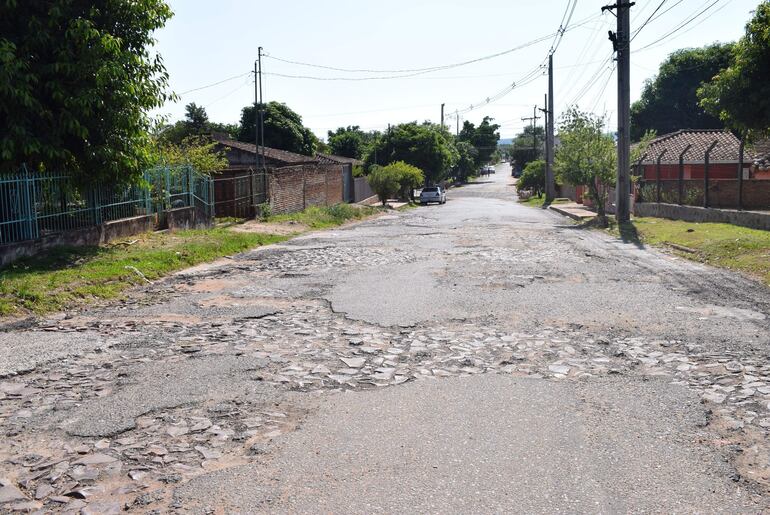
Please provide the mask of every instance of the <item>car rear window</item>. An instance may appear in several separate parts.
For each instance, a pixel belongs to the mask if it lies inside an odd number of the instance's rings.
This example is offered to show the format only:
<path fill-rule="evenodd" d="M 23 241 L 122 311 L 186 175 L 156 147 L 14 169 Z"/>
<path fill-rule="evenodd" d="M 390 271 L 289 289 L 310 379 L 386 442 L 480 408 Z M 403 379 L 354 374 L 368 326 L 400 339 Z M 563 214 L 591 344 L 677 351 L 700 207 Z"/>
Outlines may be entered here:
<path fill-rule="evenodd" d="M 434 187 L 428 187 L 430 188 L 425 188 L 421 191 L 426 192 L 437 192 L 438 190 L 438 188 Z"/>

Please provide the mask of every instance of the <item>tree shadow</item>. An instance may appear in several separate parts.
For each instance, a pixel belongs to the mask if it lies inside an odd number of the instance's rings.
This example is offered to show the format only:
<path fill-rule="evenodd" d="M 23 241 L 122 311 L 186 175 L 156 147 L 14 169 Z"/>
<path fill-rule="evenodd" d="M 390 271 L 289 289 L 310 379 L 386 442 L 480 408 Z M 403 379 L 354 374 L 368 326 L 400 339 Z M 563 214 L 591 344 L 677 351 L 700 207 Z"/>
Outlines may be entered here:
<path fill-rule="evenodd" d="M 108 247 L 96 246 L 84 246 L 80 247 L 70 246 L 58 246 L 47 250 L 45 254 L 41 254 L 34 256 L 21 258 L 5 266 L 0 268 L 0 276 L 21 276 L 32 273 L 56 271 L 69 268 L 82 262 L 91 260 L 103 254 L 109 253 L 112 250 Z"/>

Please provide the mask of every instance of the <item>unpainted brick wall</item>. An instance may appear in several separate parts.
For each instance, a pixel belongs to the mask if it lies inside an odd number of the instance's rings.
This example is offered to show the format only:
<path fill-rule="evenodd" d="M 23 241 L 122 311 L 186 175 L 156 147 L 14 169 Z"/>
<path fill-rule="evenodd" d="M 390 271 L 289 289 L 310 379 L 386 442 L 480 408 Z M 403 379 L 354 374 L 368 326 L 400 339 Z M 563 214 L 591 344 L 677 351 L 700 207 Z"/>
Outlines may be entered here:
<path fill-rule="evenodd" d="M 277 168 L 272 171 L 270 178 L 270 202 L 274 213 L 278 214 L 296 212 L 312 206 L 327 206 L 343 202 L 343 181 L 341 165 L 333 165 L 311 164 L 309 165 L 300 165 Z"/>

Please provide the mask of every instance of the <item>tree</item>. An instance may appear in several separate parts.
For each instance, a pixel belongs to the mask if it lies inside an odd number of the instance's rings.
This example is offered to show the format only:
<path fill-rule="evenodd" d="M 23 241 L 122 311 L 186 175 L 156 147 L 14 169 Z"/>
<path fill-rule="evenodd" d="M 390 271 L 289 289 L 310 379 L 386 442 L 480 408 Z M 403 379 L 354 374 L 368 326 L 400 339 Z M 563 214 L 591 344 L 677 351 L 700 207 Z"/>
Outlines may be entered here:
<path fill-rule="evenodd" d="M 160 56 L 149 54 L 154 41 L 151 33 L 163 26 L 173 13 L 163 0 L 117 0 L 94 2 L 75 2 L 68 0 L 49 0 L 45 2 L 25 1 L 7 1 L 0 3 L 0 170 L 15 170 L 24 162 L 29 168 L 66 171 L 82 182 L 96 181 L 127 183 L 138 180 L 142 172 L 151 162 L 148 111 L 162 106 L 171 95 L 167 94 L 168 76 Z"/>
<path fill-rule="evenodd" d="M 477 168 L 476 164 L 477 162 L 478 152 L 472 144 L 466 141 L 456 141 L 455 146 L 458 153 L 458 158 L 455 167 L 455 178 L 463 182 L 467 181 L 469 177 L 473 175 Z"/>
<path fill-rule="evenodd" d="M 537 196 L 541 197 L 544 192 L 545 186 L 545 160 L 535 160 L 537 161 L 532 161 L 527 164 L 516 184 L 517 191 L 530 190 Z"/>
<path fill-rule="evenodd" d="M 357 126 L 349 126 L 346 128 L 339 127 L 335 132 L 328 131 L 328 143 L 331 154 L 358 159 L 362 159 L 367 144 L 371 138 L 371 134 L 366 133 Z"/>
<path fill-rule="evenodd" d="M 197 171 L 205 174 L 209 174 L 227 168 L 228 162 L 224 152 L 216 150 L 217 143 L 203 136 L 189 136 L 183 140 L 181 144 L 177 145 L 169 143 L 159 143 L 154 160 L 156 164 L 169 166 L 190 165 Z"/>
<path fill-rule="evenodd" d="M 496 150 L 500 136 L 498 132 L 500 125 L 491 123 L 493 119 L 489 117 L 485 117 L 477 128 L 471 122 L 465 121 L 462 130 L 458 136 L 458 140 L 470 143 L 475 147 L 477 152 L 475 165 L 478 166 L 489 163 Z"/>
<path fill-rule="evenodd" d="M 717 117 L 729 127 L 747 136 L 750 140 L 770 135 L 770 57 L 770 2 L 763 1 L 757 8 L 753 18 L 746 26 L 745 34 L 734 47 L 734 61 L 698 91 L 701 105 L 706 111 Z"/>
<path fill-rule="evenodd" d="M 224 133 L 230 136 L 234 135 L 238 131 L 238 126 L 234 124 L 223 124 L 210 121 L 204 107 L 198 106 L 194 103 L 190 103 L 185 106 L 185 119 L 181 120 L 169 125 L 161 126 L 156 132 L 155 137 L 164 144 L 181 145 L 184 140 L 190 137 L 207 135 L 215 132 Z"/>
<path fill-rule="evenodd" d="M 646 82 L 640 99 L 631 106 L 631 136 L 634 141 L 638 141 L 647 130 L 653 130 L 660 134 L 670 133 L 680 129 L 692 129 L 723 128 L 724 124 L 718 117 L 710 114 L 699 104 L 697 90 L 731 63 L 733 44 L 715 44 L 700 48 L 679 50 L 670 55 L 666 61 L 661 64 L 657 76 Z"/>
<path fill-rule="evenodd" d="M 411 122 L 394 126 L 385 134 L 375 139 L 364 159 L 367 170 L 375 163 L 374 156 L 377 155 L 377 162 L 391 163 L 397 161 L 403 161 L 423 170 L 427 181 L 431 183 L 436 183 L 444 179 L 459 157 L 450 133 L 436 124 Z"/>
<path fill-rule="evenodd" d="M 399 190 L 400 185 L 398 173 L 391 168 L 373 165 L 368 177 L 369 184 L 384 206 L 387 200 L 395 195 Z"/>
<path fill-rule="evenodd" d="M 529 125 L 513 139 L 512 143 L 511 158 L 520 166 L 524 167 L 528 162 L 543 158 L 543 146 L 545 135 L 544 128 L 536 125 L 534 129 Z M 536 147 L 532 147 L 536 143 Z"/>
<path fill-rule="evenodd" d="M 303 126 L 301 116 L 289 108 L 286 104 L 272 101 L 264 105 L 264 146 L 288 151 L 305 155 L 314 155 L 317 139 L 310 129 Z M 255 143 L 255 116 L 256 110 L 254 105 L 243 108 L 237 138 L 241 142 Z"/>
<path fill-rule="evenodd" d="M 399 198 L 403 200 L 413 200 L 413 195 L 414 189 L 419 188 L 424 182 L 424 173 L 418 168 L 402 161 L 398 161 L 383 167 L 390 172 L 392 172 L 396 175 L 399 186 Z"/>
<path fill-rule="evenodd" d="M 574 185 L 583 185 L 587 187 L 589 196 L 597 210 L 597 222 L 604 227 L 608 224 L 604 205 L 607 199 L 607 186 L 614 180 L 616 168 L 616 149 L 613 137 L 604 132 L 604 120 L 572 107 L 564 116 L 559 129 L 560 144 L 555 153 L 555 171 L 562 180 Z"/>

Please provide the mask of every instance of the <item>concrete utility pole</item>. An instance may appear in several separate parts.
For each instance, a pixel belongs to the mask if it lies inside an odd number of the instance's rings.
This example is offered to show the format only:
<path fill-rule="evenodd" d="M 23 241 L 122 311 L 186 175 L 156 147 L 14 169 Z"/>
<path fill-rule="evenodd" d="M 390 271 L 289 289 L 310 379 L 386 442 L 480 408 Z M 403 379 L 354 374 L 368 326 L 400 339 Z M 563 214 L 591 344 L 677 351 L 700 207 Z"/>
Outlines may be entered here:
<path fill-rule="evenodd" d="M 533 147 L 533 160 L 537 160 L 537 149 L 536 128 L 536 124 L 537 120 L 542 117 L 537 116 L 537 111 L 538 109 L 536 104 L 533 109 L 533 117 L 523 117 L 521 121 L 532 121 Z"/>
<path fill-rule="evenodd" d="M 549 54 L 549 82 L 547 100 L 547 108 L 548 116 L 546 124 L 546 182 L 546 201 L 552 201 L 555 197 L 554 174 L 553 168 L 554 160 L 554 98 L 553 85 L 554 81 L 553 74 L 553 54 Z"/>
<path fill-rule="evenodd" d="M 460 127 L 459 124 L 459 113 L 457 110 L 455 115 L 456 121 L 456 136 L 459 136 Z"/>
<path fill-rule="evenodd" d="M 261 147 L 262 158 L 261 163 L 263 171 L 264 173 L 265 165 L 264 142 L 264 107 L 263 98 L 262 75 L 262 48 L 261 45 L 258 49 L 258 73 L 259 95 L 258 103 L 259 129 L 259 136 L 258 147 Z"/>
<path fill-rule="evenodd" d="M 620 223 L 630 221 L 630 74 L 630 8 L 636 3 L 626 0 L 618 0 L 616 4 L 602 7 L 602 11 L 617 9 L 617 33 L 610 32 L 609 37 L 617 54 L 618 72 L 618 166 L 616 186 L 616 220 Z"/>

